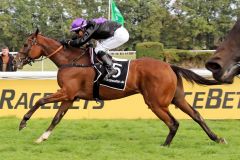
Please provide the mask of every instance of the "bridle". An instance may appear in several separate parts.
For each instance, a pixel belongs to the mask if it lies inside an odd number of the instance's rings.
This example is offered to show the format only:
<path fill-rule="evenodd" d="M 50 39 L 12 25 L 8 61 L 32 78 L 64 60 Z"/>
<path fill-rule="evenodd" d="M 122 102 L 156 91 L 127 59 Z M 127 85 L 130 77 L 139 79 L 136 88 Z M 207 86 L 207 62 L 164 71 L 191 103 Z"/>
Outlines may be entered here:
<path fill-rule="evenodd" d="M 30 52 L 33 46 L 37 45 L 43 48 L 43 46 L 37 42 L 37 38 L 36 37 L 33 39 L 28 39 L 28 41 L 31 41 L 31 45 L 28 45 L 28 46 L 25 52 L 18 52 L 24 55 L 28 55 L 27 56 L 21 57 L 20 56 L 18 60 L 23 64 L 27 64 L 32 65 L 32 63 L 34 63 L 36 61 L 42 61 L 46 59 L 51 57 L 60 51 L 63 47 L 62 44 L 60 47 L 50 54 L 44 57 L 42 55 L 40 59 L 34 59 L 29 56 L 29 52 Z"/>
<path fill-rule="evenodd" d="M 19 61 L 21 65 L 29 64 L 30 65 L 36 61 L 42 61 L 46 59 L 51 57 L 57 53 L 59 53 L 60 50 L 63 49 L 63 44 L 50 54 L 48 54 L 45 48 L 47 48 L 41 44 L 37 42 L 37 38 L 35 36 L 33 39 L 29 38 L 27 39 L 28 43 L 24 45 L 24 50 L 22 51 L 17 52 L 20 53 L 17 60 L 17 57 L 15 61 Z M 90 49 L 87 47 L 81 47 L 79 48 L 85 51 L 77 57 L 72 60 L 71 61 L 69 64 L 60 65 L 60 67 L 91 67 L 94 65 L 92 64 L 77 64 L 77 61 L 87 53 L 86 50 L 86 49 Z M 41 47 L 44 51 L 45 52 L 45 56 L 41 55 L 41 58 L 37 59 L 32 58 L 29 56 L 29 52 L 30 52 L 33 46 L 34 46 L 37 45 Z M 30 40 L 30 45 L 29 43 Z"/>

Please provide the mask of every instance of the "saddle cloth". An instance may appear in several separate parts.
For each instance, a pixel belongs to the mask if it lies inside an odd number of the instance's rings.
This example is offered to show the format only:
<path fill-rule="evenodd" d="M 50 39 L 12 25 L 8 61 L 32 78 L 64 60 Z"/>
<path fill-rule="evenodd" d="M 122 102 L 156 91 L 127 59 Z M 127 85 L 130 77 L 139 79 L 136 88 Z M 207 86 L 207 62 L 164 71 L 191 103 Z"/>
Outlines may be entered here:
<path fill-rule="evenodd" d="M 105 80 L 104 78 L 107 73 L 106 69 L 105 68 L 99 60 L 98 60 L 96 55 L 92 47 L 90 52 L 91 60 L 92 64 L 94 64 L 94 67 L 96 71 L 96 75 L 94 80 L 94 84 L 98 83 L 101 85 L 111 88 L 119 90 L 124 90 L 125 88 L 128 75 L 129 68 L 130 64 L 130 60 L 114 58 L 112 58 L 114 70 L 115 69 L 117 70 L 117 74 L 114 75 L 108 79 Z M 93 91 L 96 92 L 96 91 L 97 90 Z"/>

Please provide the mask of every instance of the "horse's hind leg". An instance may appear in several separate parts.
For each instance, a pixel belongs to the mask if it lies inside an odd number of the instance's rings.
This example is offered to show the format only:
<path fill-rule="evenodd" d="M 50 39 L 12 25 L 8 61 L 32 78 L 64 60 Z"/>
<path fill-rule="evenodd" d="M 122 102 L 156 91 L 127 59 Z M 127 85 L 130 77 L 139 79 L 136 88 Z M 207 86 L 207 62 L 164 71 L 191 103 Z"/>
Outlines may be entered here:
<path fill-rule="evenodd" d="M 20 124 L 19 129 L 20 130 L 21 130 L 26 127 L 26 123 L 31 117 L 36 110 L 41 106 L 48 103 L 59 102 L 64 100 L 68 97 L 67 96 L 63 91 L 62 89 L 60 90 L 55 93 L 43 98 L 39 99 L 35 104 L 24 116 Z"/>
<path fill-rule="evenodd" d="M 169 129 L 169 133 L 165 141 L 162 145 L 165 146 L 169 146 L 177 132 L 179 125 L 178 121 L 172 116 L 167 107 L 166 108 L 162 108 L 158 107 L 157 108 L 153 108 L 152 111 L 156 114 L 159 119 L 160 119 L 167 125 Z"/>
<path fill-rule="evenodd" d="M 172 103 L 176 105 L 177 107 L 187 114 L 195 121 L 199 124 L 209 137 L 212 140 L 219 143 L 226 143 L 225 139 L 221 138 L 220 138 L 214 133 L 211 130 L 207 125 L 204 120 L 201 116 L 199 112 L 196 110 L 189 104 L 187 102 L 185 99 L 183 89 L 180 87 L 178 87 L 174 98 Z"/>
<path fill-rule="evenodd" d="M 168 106 L 170 104 L 171 100 L 170 98 L 165 98 L 168 97 L 172 97 L 171 95 L 167 95 L 167 93 L 165 93 L 165 96 L 159 97 L 153 95 L 164 95 L 163 93 L 159 93 L 159 92 L 163 91 L 156 88 L 156 90 L 154 89 L 150 90 L 152 91 L 150 92 L 146 90 L 143 93 L 143 95 L 145 102 L 154 113 L 160 119 L 167 125 L 169 129 L 169 133 L 165 141 L 162 145 L 165 146 L 169 146 L 173 139 L 176 133 L 179 126 L 179 124 L 177 120 L 173 117 L 169 111 Z M 152 93 L 150 94 L 154 96 L 148 96 L 151 95 L 147 93 Z M 152 87 L 148 87 L 148 89 L 150 88 Z"/>
<path fill-rule="evenodd" d="M 53 130 L 56 126 L 61 120 L 71 106 L 72 106 L 73 102 L 74 101 L 63 101 L 56 114 L 47 130 L 36 140 L 36 143 L 40 143 L 45 140 L 47 140 L 50 135 L 51 134 Z"/>

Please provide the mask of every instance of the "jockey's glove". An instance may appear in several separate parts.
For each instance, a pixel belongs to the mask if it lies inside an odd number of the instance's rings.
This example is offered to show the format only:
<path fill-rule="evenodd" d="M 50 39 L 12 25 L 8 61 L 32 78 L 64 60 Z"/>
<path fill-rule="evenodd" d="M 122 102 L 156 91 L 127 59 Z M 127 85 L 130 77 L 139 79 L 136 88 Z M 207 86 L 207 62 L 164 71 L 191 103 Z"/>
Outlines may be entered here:
<path fill-rule="evenodd" d="M 60 42 L 63 46 L 68 47 L 70 43 L 71 40 L 67 40 L 63 39 L 64 40 L 60 40 Z"/>

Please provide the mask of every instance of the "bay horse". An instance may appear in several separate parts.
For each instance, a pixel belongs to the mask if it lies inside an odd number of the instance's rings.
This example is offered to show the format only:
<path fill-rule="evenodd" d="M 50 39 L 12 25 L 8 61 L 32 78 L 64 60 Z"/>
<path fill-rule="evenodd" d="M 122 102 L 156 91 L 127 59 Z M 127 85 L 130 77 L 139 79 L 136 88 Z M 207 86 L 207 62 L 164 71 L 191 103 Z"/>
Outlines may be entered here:
<path fill-rule="evenodd" d="M 165 123 L 169 127 L 169 132 L 163 145 L 164 146 L 169 146 L 177 131 L 179 124 L 169 111 L 168 107 L 171 103 L 174 104 L 199 124 L 209 137 L 212 140 L 219 143 L 226 143 L 225 139 L 219 137 L 211 131 L 197 110 L 191 107 L 185 99 L 182 77 L 189 81 L 204 85 L 215 85 L 220 83 L 214 80 L 209 80 L 202 77 L 189 70 L 174 66 L 164 62 L 150 58 L 139 58 L 141 59 L 132 60 L 130 64 L 128 78 L 126 84 L 125 90 L 121 91 L 110 88 L 104 86 L 100 86 L 99 96 L 104 100 L 111 100 L 118 99 L 139 93 L 143 95 L 145 102 L 155 115 Z M 53 130 L 72 105 L 75 99 L 79 98 L 87 100 L 93 100 L 93 83 L 95 75 L 94 69 L 90 61 L 90 56 L 86 50 L 79 48 L 72 48 L 72 47 L 64 49 L 58 41 L 52 39 L 39 34 L 38 28 L 35 33 L 31 34 L 27 39 L 25 43 L 16 56 L 15 61 L 16 67 L 20 68 L 24 65 L 32 62 L 42 56 L 49 58 L 58 66 L 57 82 L 61 89 L 49 96 L 39 99 L 35 104 L 24 116 L 19 126 L 19 130 L 23 129 L 26 125 L 26 123 L 40 106 L 48 103 L 61 102 L 61 104 L 49 127 L 36 141 L 38 143 L 48 139 Z M 62 65 L 71 64 L 74 61 L 83 67 L 61 67 Z"/>
<path fill-rule="evenodd" d="M 210 57 L 206 63 L 206 68 L 212 72 L 213 76 L 217 81 L 225 83 L 233 83 L 234 79 L 234 77 L 240 74 L 240 19 L 237 20 L 237 21 L 226 37 L 226 39 L 220 44 L 212 57 Z"/>

